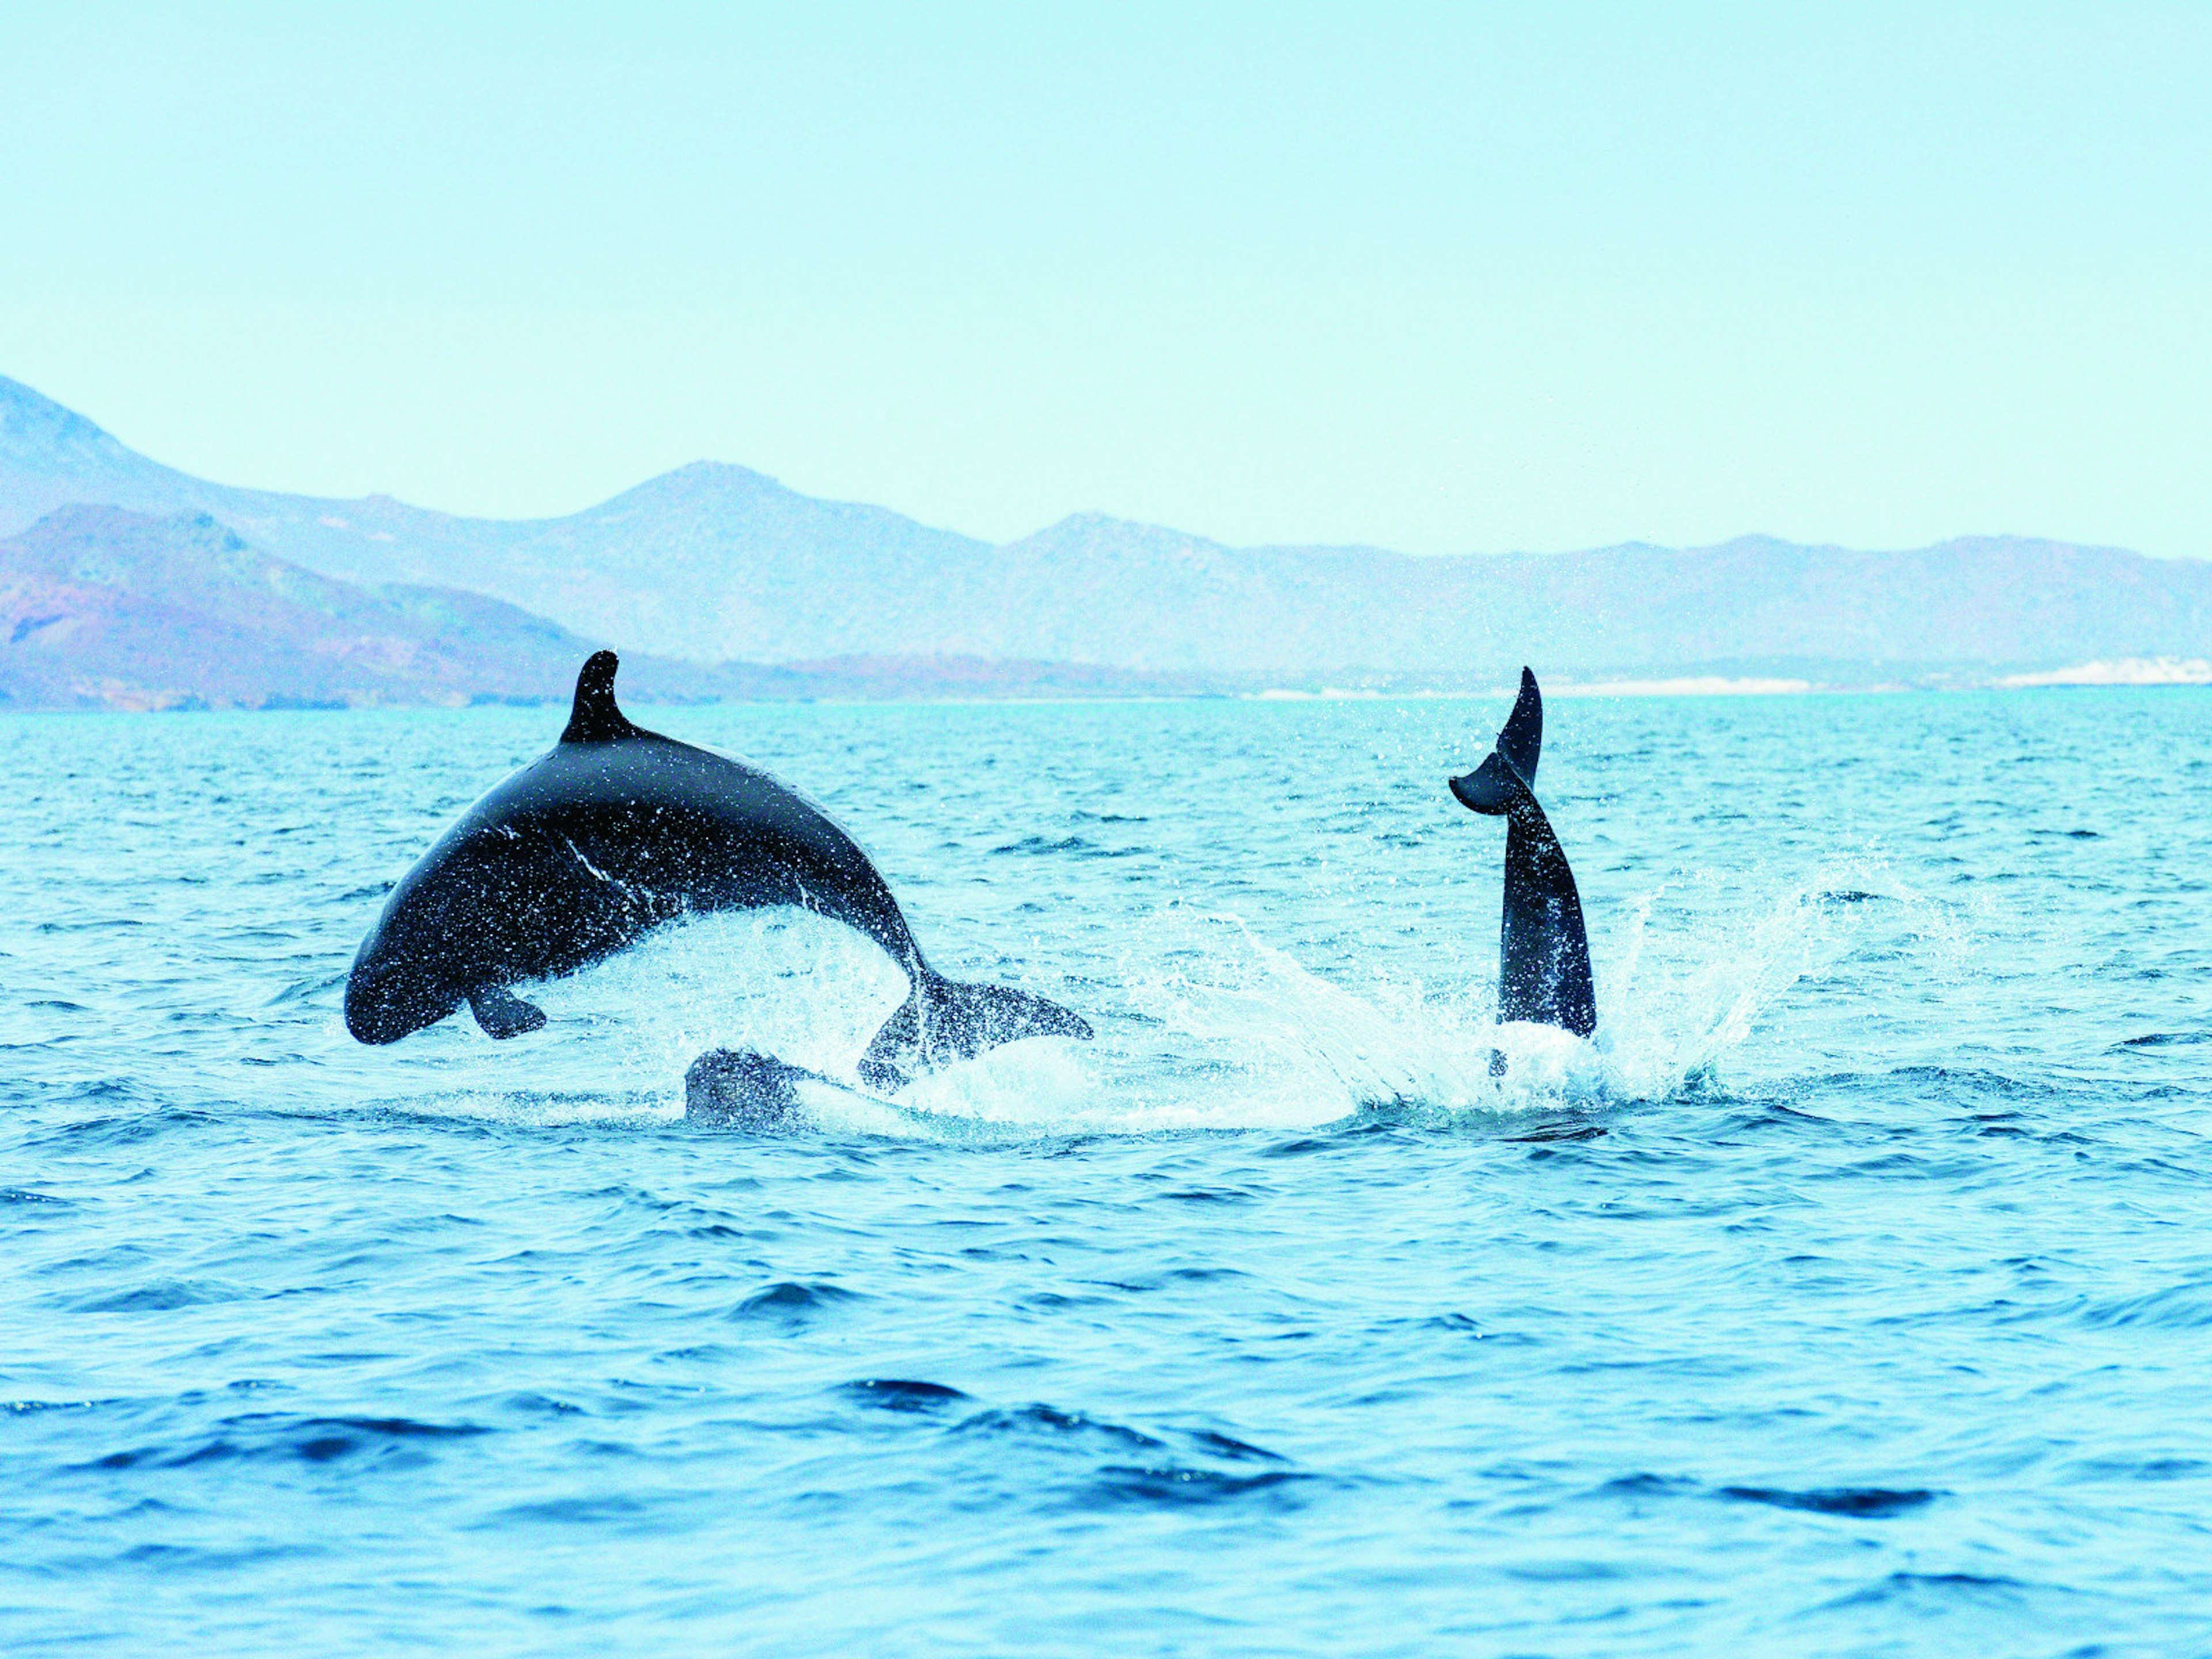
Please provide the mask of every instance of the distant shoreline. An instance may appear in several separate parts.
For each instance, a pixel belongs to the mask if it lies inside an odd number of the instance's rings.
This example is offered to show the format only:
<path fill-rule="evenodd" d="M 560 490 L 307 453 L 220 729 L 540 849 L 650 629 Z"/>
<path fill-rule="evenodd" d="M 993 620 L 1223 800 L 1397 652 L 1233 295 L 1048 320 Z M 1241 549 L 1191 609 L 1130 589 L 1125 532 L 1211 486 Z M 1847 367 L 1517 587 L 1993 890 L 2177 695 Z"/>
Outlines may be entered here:
<path fill-rule="evenodd" d="M 1512 697 L 1512 687 L 1480 690 L 1306 690 L 1277 688 L 1259 691 L 983 696 L 916 693 L 879 696 L 834 695 L 638 702 L 635 708 L 676 712 L 706 708 L 1143 706 L 1180 703 L 1386 703 L 1497 702 Z M 1751 700 L 1810 697 L 1893 697 L 2125 691 L 2181 692 L 2212 690 L 2212 682 L 2199 680 L 2075 680 L 2021 676 L 1996 682 L 1931 685 L 1887 684 L 1856 685 L 1749 683 L 1717 686 L 1700 679 L 1571 684 L 1546 688 L 1553 700 L 1615 701 Z M 164 706 L 18 705 L 0 701 L 0 717 L 156 717 L 205 715 L 460 714 L 565 708 L 567 698 L 501 698 L 460 702 L 338 702 L 280 697 L 264 703 L 211 705 L 194 700 Z"/>

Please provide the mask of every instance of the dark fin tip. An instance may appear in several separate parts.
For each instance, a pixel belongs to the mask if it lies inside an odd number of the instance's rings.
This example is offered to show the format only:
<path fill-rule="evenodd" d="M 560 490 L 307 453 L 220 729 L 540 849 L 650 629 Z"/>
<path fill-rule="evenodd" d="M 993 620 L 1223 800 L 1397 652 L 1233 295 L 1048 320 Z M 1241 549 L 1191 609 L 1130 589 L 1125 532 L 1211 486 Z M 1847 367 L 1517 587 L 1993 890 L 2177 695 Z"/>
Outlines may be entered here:
<path fill-rule="evenodd" d="M 1498 736 L 1495 747 L 1525 783 L 1533 789 L 1541 750 L 1543 720 L 1541 695 L 1532 670 L 1524 665 L 1518 695 L 1507 720 Z"/>

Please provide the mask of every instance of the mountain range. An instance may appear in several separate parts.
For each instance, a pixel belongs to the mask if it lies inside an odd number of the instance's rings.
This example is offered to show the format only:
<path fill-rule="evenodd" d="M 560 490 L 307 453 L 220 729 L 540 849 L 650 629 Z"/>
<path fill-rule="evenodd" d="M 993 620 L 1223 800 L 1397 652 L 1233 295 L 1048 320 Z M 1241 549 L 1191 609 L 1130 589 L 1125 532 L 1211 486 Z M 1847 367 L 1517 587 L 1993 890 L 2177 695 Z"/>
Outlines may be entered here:
<path fill-rule="evenodd" d="M 22 533 L 0 541 L 0 707 L 144 709 L 565 702 L 580 664 L 599 643 L 499 600 L 455 588 L 390 584 L 373 587 L 324 576 L 256 549 L 205 513 L 155 518 L 114 507 L 72 504 L 54 509 Z M 1199 687 L 1188 679 L 1079 665 L 955 659 L 850 658 L 791 665 L 701 664 L 647 653 L 624 653 L 622 694 L 634 703 L 758 699 L 898 696 L 919 690 L 977 696 L 1187 695 Z"/>
<path fill-rule="evenodd" d="M 1825 683 L 1972 678 L 2098 659 L 2212 655 L 2212 564 L 2021 537 L 1965 538 L 1907 552 L 1869 552 L 1753 537 L 1688 550 L 1634 544 L 1576 553 L 1413 556 L 1369 547 L 1229 547 L 1192 534 L 1084 513 L 1003 545 L 925 526 L 881 507 L 816 500 L 741 466 L 695 462 L 569 517 L 526 521 L 462 518 L 378 496 L 344 501 L 213 484 L 140 456 L 81 415 L 0 377 L 0 579 L 21 584 L 66 544 L 79 562 L 108 541 L 138 561 L 102 602 L 106 650 L 140 656 L 247 624 L 216 589 L 267 592 L 258 637 L 314 660 L 327 701 L 538 694 L 552 665 L 601 640 L 640 655 L 665 696 L 775 695 L 777 686 L 959 684 L 989 689 L 1121 690 L 1279 684 L 1497 685 L 1525 659 L 1580 678 L 1785 673 Z M 58 667 L 35 684 L 0 656 L 1 690 L 46 702 Z M 331 646 L 332 628 L 386 641 L 374 651 Z M 0 617 L 11 633 L 60 599 Z M 79 683 L 113 677 L 78 664 Z"/>

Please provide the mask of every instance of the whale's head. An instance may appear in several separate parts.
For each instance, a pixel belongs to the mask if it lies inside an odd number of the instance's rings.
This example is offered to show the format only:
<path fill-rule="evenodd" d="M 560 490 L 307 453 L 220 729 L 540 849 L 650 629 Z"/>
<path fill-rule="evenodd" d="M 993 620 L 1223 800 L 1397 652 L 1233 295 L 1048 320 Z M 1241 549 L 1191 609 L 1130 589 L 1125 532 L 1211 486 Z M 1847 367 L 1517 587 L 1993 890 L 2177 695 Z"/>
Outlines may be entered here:
<path fill-rule="evenodd" d="M 427 953 L 387 949 L 380 930 L 365 941 L 348 981 L 344 1000 L 345 1022 L 351 1035 L 363 1044 L 387 1045 L 446 1018 L 459 1006 L 465 997 L 437 971 Z"/>

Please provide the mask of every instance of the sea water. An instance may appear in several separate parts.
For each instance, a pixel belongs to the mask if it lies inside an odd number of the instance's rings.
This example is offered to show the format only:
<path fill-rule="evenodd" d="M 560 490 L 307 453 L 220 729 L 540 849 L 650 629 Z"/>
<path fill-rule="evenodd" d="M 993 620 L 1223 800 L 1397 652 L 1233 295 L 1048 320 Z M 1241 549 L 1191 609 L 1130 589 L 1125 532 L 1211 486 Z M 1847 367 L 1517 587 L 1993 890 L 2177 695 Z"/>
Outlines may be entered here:
<path fill-rule="evenodd" d="M 651 725 L 751 758 L 822 800 L 873 854 L 941 970 L 1039 991 L 1089 1015 L 1096 1042 L 1030 1041 L 921 1082 L 891 1106 L 817 1088 L 807 1127 L 768 1139 L 686 1122 L 681 1078 L 703 1048 L 748 1044 L 843 1078 L 904 984 L 857 935 L 793 912 L 705 920 L 534 994 L 547 1029 L 494 1044 L 463 1015 L 387 1049 L 354 1045 L 338 1018 L 345 970 L 391 884 L 466 803 L 552 740 L 558 709 L 0 718 L 0 1646 L 10 1653 L 1050 1655 L 2209 1653 L 2212 1628 L 2212 696 L 2108 692 L 1553 702 L 1538 788 L 1574 864 L 1589 921 L 1601 1023 L 1595 1044 L 1493 1024 L 1503 832 L 1443 787 L 1486 751 L 1508 701 L 714 708 L 653 711 Z"/>

